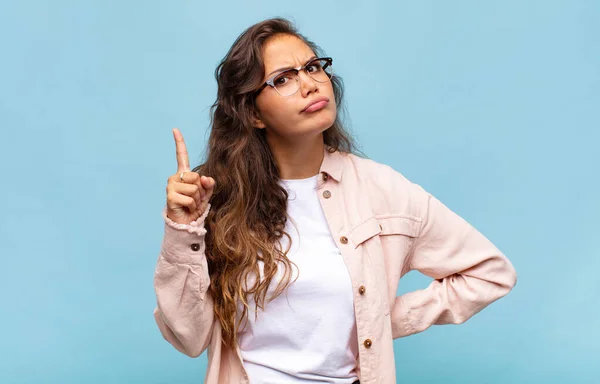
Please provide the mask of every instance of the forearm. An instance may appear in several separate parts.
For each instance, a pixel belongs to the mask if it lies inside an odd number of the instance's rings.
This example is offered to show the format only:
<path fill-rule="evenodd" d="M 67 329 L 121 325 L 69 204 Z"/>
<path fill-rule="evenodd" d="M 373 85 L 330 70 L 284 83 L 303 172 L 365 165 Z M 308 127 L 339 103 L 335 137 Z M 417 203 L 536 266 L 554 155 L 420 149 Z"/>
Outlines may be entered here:
<path fill-rule="evenodd" d="M 392 329 L 394 338 L 402 337 L 421 332 L 433 325 L 450 324 L 459 324 L 464 322 L 493 302 L 506 295 L 516 283 L 516 272 L 509 260 L 500 254 L 488 258 L 483 262 L 470 269 L 439 279 L 434 279 L 426 289 L 410 292 L 396 297 L 392 312 Z"/>
<path fill-rule="evenodd" d="M 507 294 L 516 283 L 517 276 L 514 267 L 504 254 L 487 238 L 466 221 L 448 208 L 434 197 L 417 187 L 423 198 L 421 218 L 423 217 L 421 230 L 414 243 L 408 259 L 408 270 L 416 270 L 434 279 L 426 289 L 408 293 L 396 298 L 392 313 L 393 337 L 400 337 L 423 331 L 434 324 L 457 324 L 465 321 L 494 301 Z"/>
<path fill-rule="evenodd" d="M 181 352 L 194 357 L 199 355 L 208 347 L 213 326 L 214 315 L 212 298 L 208 290 L 210 283 L 210 279 L 206 260 L 204 236 L 206 231 L 203 227 L 204 216 L 197 226 L 187 226 L 175 225 L 166 219 L 164 236 L 160 254 L 155 271 L 154 284 L 157 300 L 157 306 L 154 311 L 154 316 L 163 337 Z"/>

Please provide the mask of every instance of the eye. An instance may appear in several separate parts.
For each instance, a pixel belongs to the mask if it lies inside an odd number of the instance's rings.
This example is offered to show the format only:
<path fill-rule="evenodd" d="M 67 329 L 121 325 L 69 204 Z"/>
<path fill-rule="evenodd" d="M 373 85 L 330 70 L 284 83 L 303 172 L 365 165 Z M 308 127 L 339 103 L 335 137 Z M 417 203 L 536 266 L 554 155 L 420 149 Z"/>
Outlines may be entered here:
<path fill-rule="evenodd" d="M 306 67 L 307 71 L 312 72 L 317 72 L 321 70 L 322 69 L 322 65 L 320 61 L 316 61 L 311 63 L 310 64 L 310 65 Z"/>
<path fill-rule="evenodd" d="M 279 85 L 283 85 L 292 80 L 293 80 L 293 75 L 291 72 L 287 72 L 280 75 L 274 79 L 274 83 L 276 86 Z"/>

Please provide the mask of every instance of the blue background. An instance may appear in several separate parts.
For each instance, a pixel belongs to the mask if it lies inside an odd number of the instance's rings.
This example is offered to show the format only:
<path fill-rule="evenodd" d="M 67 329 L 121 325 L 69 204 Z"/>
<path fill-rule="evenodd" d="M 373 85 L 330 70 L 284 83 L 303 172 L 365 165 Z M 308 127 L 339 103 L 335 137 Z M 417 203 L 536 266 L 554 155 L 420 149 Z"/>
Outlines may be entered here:
<path fill-rule="evenodd" d="M 171 128 L 179 127 L 187 141 L 191 162 L 197 165 L 207 136 L 208 109 L 217 93 L 212 71 L 238 35 L 254 22 L 277 15 L 293 18 L 300 30 L 335 58 L 335 71 L 345 79 L 350 124 L 367 156 L 390 165 L 434 194 L 497 244 L 513 262 L 520 276 L 514 291 L 462 325 L 434 327 L 421 334 L 394 341 L 399 383 L 600 383 L 600 287 L 599 204 L 600 50 L 600 2 L 596 1 L 344 1 L 301 2 L 97 1 L 3 1 L 0 5 L 0 165 L 2 172 L 0 315 L 0 383 L 201 383 L 205 374 L 206 356 L 190 360 L 163 340 L 151 316 L 155 303 L 152 278 L 164 227 L 160 217 L 167 178 L 177 170 Z M 429 279 L 414 272 L 401 281 L 399 293 L 427 286 Z"/>

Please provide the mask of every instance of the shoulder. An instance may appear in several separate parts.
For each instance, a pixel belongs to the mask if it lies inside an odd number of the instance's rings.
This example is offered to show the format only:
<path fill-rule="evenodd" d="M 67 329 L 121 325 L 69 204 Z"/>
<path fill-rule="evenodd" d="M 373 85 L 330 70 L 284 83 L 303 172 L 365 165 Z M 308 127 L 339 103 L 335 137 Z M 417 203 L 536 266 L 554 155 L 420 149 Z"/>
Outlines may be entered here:
<path fill-rule="evenodd" d="M 374 160 L 349 153 L 344 153 L 344 179 L 350 184 L 355 184 L 367 190 L 371 200 L 376 200 L 376 205 L 383 203 L 393 211 L 401 212 L 419 217 L 422 213 L 423 204 L 426 204 L 430 194 L 420 185 L 408 179 L 404 174 L 387 164 L 381 163 Z"/>
<path fill-rule="evenodd" d="M 387 189 L 422 189 L 419 185 L 411 181 L 399 171 L 387 164 L 381 163 L 368 158 L 364 158 L 354 154 L 348 153 L 343 154 L 345 161 L 344 174 L 348 170 L 351 177 L 359 178 L 363 182 L 369 181 L 382 188 Z"/>

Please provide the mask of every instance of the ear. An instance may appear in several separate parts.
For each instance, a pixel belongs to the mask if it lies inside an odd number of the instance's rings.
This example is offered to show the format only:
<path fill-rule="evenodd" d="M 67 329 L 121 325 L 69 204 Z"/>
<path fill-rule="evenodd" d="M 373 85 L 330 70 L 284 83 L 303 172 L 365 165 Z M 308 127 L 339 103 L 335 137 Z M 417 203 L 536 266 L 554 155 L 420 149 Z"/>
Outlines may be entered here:
<path fill-rule="evenodd" d="M 265 124 L 260 117 L 259 113 L 255 110 L 253 114 L 253 126 L 258 129 L 263 129 L 267 126 Z"/>

